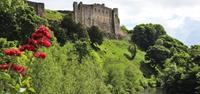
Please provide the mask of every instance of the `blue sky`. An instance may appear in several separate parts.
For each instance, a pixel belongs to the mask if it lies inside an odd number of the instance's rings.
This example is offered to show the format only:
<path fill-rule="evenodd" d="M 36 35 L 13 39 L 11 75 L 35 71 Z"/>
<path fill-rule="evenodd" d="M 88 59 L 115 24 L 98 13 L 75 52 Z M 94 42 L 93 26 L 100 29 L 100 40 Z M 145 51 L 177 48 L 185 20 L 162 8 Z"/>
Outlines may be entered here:
<path fill-rule="evenodd" d="M 103 3 L 107 6 L 111 7 L 112 8 L 118 8 L 119 10 L 119 15 L 121 23 L 121 25 L 125 25 L 128 29 L 133 29 L 135 25 L 142 23 L 154 23 L 163 25 L 168 34 L 180 40 L 188 46 L 196 44 L 200 44 L 200 0 L 82 0 L 83 1 L 82 2 L 87 4 L 98 3 Z M 73 0 L 30 0 L 31 1 L 41 2 L 45 3 L 45 7 L 46 9 L 59 10 L 72 10 L 72 8 Z M 74 1 L 78 2 L 82 1 L 80 0 L 74 0 Z"/>

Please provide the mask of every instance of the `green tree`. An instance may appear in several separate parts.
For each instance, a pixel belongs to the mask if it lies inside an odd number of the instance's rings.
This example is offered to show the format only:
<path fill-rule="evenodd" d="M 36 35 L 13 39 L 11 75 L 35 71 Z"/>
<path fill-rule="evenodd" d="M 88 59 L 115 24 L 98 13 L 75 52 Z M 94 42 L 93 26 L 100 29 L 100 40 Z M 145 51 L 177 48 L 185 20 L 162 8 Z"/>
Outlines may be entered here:
<path fill-rule="evenodd" d="M 90 40 L 93 46 L 95 44 L 101 45 L 103 41 L 103 35 L 99 29 L 98 27 L 94 26 L 93 26 L 88 29 L 88 33 L 90 38 Z"/>
<path fill-rule="evenodd" d="M 68 30 L 61 27 L 61 22 L 60 21 L 48 20 L 49 26 L 50 24 L 49 28 L 53 31 L 54 35 L 57 39 L 57 42 L 60 43 L 61 47 L 62 46 L 67 42 L 67 34 L 66 33 L 67 31 L 65 30 Z"/>
<path fill-rule="evenodd" d="M 190 54 L 192 58 L 191 59 L 192 62 L 197 64 L 200 65 L 200 45 L 195 45 L 191 46 L 190 50 Z"/>
<path fill-rule="evenodd" d="M 170 57 L 171 53 L 170 55 L 170 50 L 169 50 L 166 48 L 162 46 L 156 45 L 152 46 L 147 50 L 145 57 L 146 60 L 148 60 L 154 64 L 161 65 L 162 65 L 162 62 L 166 60 L 166 59 Z"/>
<path fill-rule="evenodd" d="M 128 49 L 128 50 L 131 54 L 131 56 L 129 56 L 129 55 L 125 53 L 124 55 L 130 60 L 134 60 L 135 57 L 137 52 L 137 49 L 135 44 L 131 45 L 130 45 Z"/>
<path fill-rule="evenodd" d="M 164 29 L 161 25 L 157 24 L 153 24 L 149 23 L 151 24 L 141 24 L 136 26 L 133 30 L 131 39 L 136 45 L 137 43 L 137 46 L 143 50 L 145 50 L 145 52 L 148 48 L 150 46 L 154 45 L 155 41 L 157 40 L 159 36 L 167 34 L 166 33 Z"/>
<path fill-rule="evenodd" d="M 182 52 L 186 52 L 187 54 L 188 50 L 188 47 L 178 40 L 173 38 L 168 35 L 163 35 L 159 37 L 155 43 L 157 45 L 161 45 L 170 50 L 172 54 L 174 54 Z"/>
<path fill-rule="evenodd" d="M 73 21 L 71 16 L 65 15 L 67 16 L 64 16 L 63 20 L 61 22 L 61 27 L 65 30 L 68 40 L 70 40 L 74 42 L 78 40 L 84 41 L 88 41 L 89 39 L 88 33 L 86 29 L 84 28 L 82 24 L 79 23 L 77 24 Z"/>

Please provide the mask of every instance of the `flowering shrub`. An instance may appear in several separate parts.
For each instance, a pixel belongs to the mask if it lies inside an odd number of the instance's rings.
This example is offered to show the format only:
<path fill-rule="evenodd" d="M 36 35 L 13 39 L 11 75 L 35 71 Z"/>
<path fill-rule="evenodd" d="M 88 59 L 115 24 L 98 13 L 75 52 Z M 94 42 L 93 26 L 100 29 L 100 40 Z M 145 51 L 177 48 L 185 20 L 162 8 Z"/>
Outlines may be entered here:
<path fill-rule="evenodd" d="M 30 92 L 35 92 L 35 91 L 30 85 L 31 81 L 30 78 L 27 73 L 28 67 L 29 66 L 23 66 L 26 65 L 30 65 L 30 63 L 25 64 L 21 65 L 21 63 L 19 62 L 17 62 L 19 57 L 23 57 L 26 52 L 30 51 L 33 53 L 31 57 L 29 57 L 31 63 L 32 58 L 34 57 L 40 59 L 38 58 L 44 59 L 46 58 L 46 54 L 44 52 L 40 52 L 36 51 L 41 47 L 43 46 L 45 47 L 49 47 L 52 45 L 50 41 L 50 40 L 52 37 L 52 36 L 49 31 L 45 26 L 41 26 L 33 33 L 29 39 L 27 44 L 21 45 L 17 48 L 11 48 L 5 49 L 3 50 L 3 54 L 4 55 L 0 56 L 0 76 L 3 75 L 7 75 L 7 79 L 4 79 L 5 84 L 10 84 L 10 83 L 6 83 L 8 79 L 9 77 L 10 80 L 10 78 L 14 79 L 16 83 L 15 84 L 11 83 L 13 86 L 11 86 L 11 88 L 15 87 L 15 91 L 13 92 L 12 91 L 11 89 L 8 89 L 8 87 L 3 87 L 4 92 L 0 91 L 0 93 L 10 93 L 23 92 L 27 92 L 32 91 Z M 22 87 L 26 89 L 22 91 L 20 90 Z M 2 80 L 0 77 L 0 81 Z M 9 86 L 11 85 L 7 85 Z M 22 80 L 19 80 L 20 79 Z"/>
<path fill-rule="evenodd" d="M 46 54 L 42 52 L 38 52 L 34 53 L 34 55 L 35 57 L 44 59 L 46 56 Z"/>
<path fill-rule="evenodd" d="M 15 48 L 11 48 L 4 50 L 4 54 L 7 55 L 14 56 L 12 55 L 20 56 L 21 55 L 21 51 Z"/>
<path fill-rule="evenodd" d="M 51 46 L 51 42 L 48 40 L 52 38 L 52 37 L 47 28 L 43 26 L 42 26 L 32 34 L 30 39 L 29 40 L 29 45 L 40 46 L 50 47 Z"/>
<path fill-rule="evenodd" d="M 6 63 L 4 64 L 0 64 L 0 69 L 3 70 L 8 70 L 9 66 L 10 65 Z"/>
<path fill-rule="evenodd" d="M 36 50 L 34 46 L 29 44 L 25 44 L 27 45 L 23 45 L 19 47 L 19 50 L 22 51 L 28 50 L 29 51 L 35 51 Z"/>

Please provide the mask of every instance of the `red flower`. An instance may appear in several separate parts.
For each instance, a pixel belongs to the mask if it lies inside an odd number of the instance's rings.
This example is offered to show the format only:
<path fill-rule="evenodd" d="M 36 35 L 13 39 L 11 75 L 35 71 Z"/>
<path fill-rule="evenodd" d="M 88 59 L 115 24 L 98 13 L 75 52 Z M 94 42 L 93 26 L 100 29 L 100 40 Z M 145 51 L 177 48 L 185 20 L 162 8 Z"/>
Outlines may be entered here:
<path fill-rule="evenodd" d="M 21 56 L 21 54 L 22 54 L 20 50 L 15 48 L 12 48 L 4 50 L 4 54 L 12 56 L 12 55 Z"/>
<path fill-rule="evenodd" d="M 23 45 L 19 47 L 19 50 L 22 51 L 28 50 L 31 51 L 35 51 L 35 47 L 33 45 L 25 44 L 27 45 Z"/>
<path fill-rule="evenodd" d="M 48 40 L 53 37 L 52 36 L 49 32 L 48 28 L 44 27 L 46 26 L 40 26 L 42 27 L 38 27 L 40 28 L 38 29 L 31 35 L 31 39 L 29 39 L 29 44 L 35 45 L 39 45 L 38 44 L 42 46 L 49 47 L 51 46 L 51 42 Z"/>
<path fill-rule="evenodd" d="M 47 28 L 44 26 L 40 26 L 39 29 L 36 30 L 36 33 L 43 33 L 44 35 L 45 32 L 49 32 L 48 28 Z"/>
<path fill-rule="evenodd" d="M 5 63 L 6 64 L 0 64 L 0 69 L 3 70 L 7 70 L 9 68 L 9 64 Z"/>
<path fill-rule="evenodd" d="M 29 39 L 28 42 L 28 44 L 33 45 L 37 45 L 39 42 L 38 41 L 33 39 Z"/>
<path fill-rule="evenodd" d="M 35 54 L 34 52 L 34 56 L 37 58 L 40 58 L 45 59 L 46 58 L 46 54 L 43 52 L 36 52 Z"/>
<path fill-rule="evenodd" d="M 12 64 L 11 69 L 16 72 L 21 74 L 24 75 L 26 71 L 26 68 L 23 66 L 18 65 L 16 64 Z"/>
<path fill-rule="evenodd" d="M 46 47 L 50 47 L 51 46 L 51 42 L 50 42 L 47 40 L 43 40 L 42 39 L 41 44 Z"/>
<path fill-rule="evenodd" d="M 39 39 L 43 37 L 45 35 L 42 33 L 36 33 L 36 32 L 32 34 L 31 37 L 33 39 Z"/>
<path fill-rule="evenodd" d="M 52 39 L 52 35 L 48 32 L 47 33 L 46 31 L 45 36 L 50 39 L 51 37 Z"/>

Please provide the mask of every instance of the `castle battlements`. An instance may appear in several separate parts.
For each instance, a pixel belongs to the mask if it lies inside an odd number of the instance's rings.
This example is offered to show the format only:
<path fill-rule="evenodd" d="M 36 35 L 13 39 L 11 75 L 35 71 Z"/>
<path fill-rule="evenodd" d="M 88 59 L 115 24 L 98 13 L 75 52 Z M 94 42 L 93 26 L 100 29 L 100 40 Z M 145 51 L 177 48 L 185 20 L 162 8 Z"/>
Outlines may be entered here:
<path fill-rule="evenodd" d="M 117 34 L 119 32 L 120 28 L 120 24 L 118 16 L 118 9 L 116 8 L 111 9 L 111 8 L 106 7 L 105 4 L 96 4 L 98 3 L 92 4 L 83 4 L 81 1 L 80 3 L 74 2 L 73 5 L 74 20 L 76 23 L 80 23 L 88 27 L 95 26 L 99 27 L 103 32 L 113 34 Z"/>

